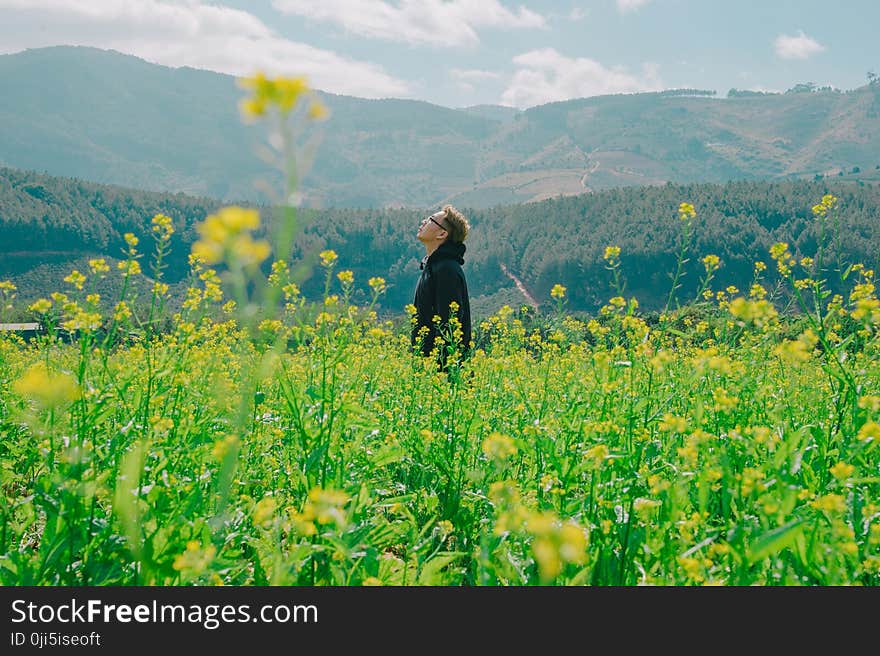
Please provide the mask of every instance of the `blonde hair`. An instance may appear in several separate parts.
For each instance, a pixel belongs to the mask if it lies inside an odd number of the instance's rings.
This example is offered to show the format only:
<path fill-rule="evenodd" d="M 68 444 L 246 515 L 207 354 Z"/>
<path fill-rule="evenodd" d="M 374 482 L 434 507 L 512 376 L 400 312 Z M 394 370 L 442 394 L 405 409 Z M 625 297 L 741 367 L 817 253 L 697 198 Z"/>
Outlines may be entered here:
<path fill-rule="evenodd" d="M 448 227 L 449 238 L 456 243 L 460 243 L 464 242 L 468 235 L 470 228 L 468 220 L 461 212 L 451 205 L 447 204 L 442 208 L 445 214 L 445 220 Z"/>

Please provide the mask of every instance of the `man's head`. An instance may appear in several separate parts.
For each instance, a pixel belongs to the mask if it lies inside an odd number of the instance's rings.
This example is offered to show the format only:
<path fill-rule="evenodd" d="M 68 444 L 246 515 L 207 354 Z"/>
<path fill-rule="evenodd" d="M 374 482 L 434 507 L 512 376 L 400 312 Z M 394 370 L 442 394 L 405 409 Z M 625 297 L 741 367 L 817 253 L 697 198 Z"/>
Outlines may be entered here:
<path fill-rule="evenodd" d="M 438 245 L 448 240 L 457 243 L 464 243 L 469 231 L 469 224 L 464 215 L 451 205 L 445 205 L 442 209 L 427 216 L 422 220 L 418 232 L 418 239 L 427 245 L 433 244 Z"/>
<path fill-rule="evenodd" d="M 456 243 L 460 243 L 464 242 L 468 235 L 470 227 L 468 222 L 464 215 L 451 205 L 445 205 L 442 210 L 444 214 L 444 222 L 448 227 L 449 239 Z"/>

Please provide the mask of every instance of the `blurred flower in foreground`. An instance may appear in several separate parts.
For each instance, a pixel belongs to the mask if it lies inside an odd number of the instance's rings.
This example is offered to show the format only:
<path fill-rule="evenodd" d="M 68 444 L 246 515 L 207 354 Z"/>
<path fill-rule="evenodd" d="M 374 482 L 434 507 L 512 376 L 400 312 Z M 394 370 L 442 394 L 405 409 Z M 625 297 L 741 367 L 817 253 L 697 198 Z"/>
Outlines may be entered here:
<path fill-rule="evenodd" d="M 274 107 L 283 118 L 288 115 L 299 105 L 301 100 L 308 96 L 309 103 L 306 113 L 307 119 L 315 121 L 324 120 L 328 115 L 328 110 L 314 95 L 307 82 L 305 77 L 284 77 L 268 78 L 260 71 L 253 76 L 238 79 L 239 86 L 251 92 L 251 95 L 240 102 L 240 110 L 245 119 L 253 120 L 264 116 Z"/>
<path fill-rule="evenodd" d="M 227 259 L 243 266 L 258 264 L 268 257 L 271 249 L 268 242 L 262 240 L 254 241 L 249 233 L 260 226 L 259 212 L 255 209 L 249 209 L 233 206 L 220 209 L 216 214 L 209 215 L 196 229 L 202 238 L 193 245 L 191 252 L 206 264 L 215 264 Z"/>
<path fill-rule="evenodd" d="M 79 395 L 79 387 L 72 376 L 65 373 L 49 371 L 44 363 L 40 362 L 29 367 L 24 373 L 14 384 L 14 390 L 20 395 L 34 400 L 43 407 L 53 408 L 76 399 Z"/>

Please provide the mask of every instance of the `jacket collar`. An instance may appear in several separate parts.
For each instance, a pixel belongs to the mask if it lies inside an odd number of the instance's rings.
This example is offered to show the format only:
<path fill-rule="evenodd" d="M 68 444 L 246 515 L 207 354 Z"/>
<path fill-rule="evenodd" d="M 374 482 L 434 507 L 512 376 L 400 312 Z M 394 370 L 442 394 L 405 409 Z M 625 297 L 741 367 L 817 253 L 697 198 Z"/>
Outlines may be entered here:
<path fill-rule="evenodd" d="M 464 254 L 466 251 L 466 247 L 464 243 L 459 243 L 448 240 L 443 243 L 429 256 L 423 257 L 420 264 L 420 269 L 424 269 L 427 264 L 434 263 L 440 260 L 449 259 L 456 260 L 460 264 L 464 264 Z"/>

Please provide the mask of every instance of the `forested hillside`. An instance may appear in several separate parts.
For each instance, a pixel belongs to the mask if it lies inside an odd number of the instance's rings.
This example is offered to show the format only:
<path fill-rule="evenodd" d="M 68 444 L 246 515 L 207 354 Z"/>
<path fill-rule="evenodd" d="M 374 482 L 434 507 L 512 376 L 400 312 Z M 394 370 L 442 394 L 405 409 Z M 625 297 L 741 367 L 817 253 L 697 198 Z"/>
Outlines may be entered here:
<path fill-rule="evenodd" d="M 703 267 L 699 259 L 708 254 L 718 255 L 722 264 L 712 285 L 718 290 L 731 285 L 747 291 L 757 259 L 772 265 L 768 250 L 774 242 L 787 241 L 795 255 L 814 256 L 825 231 L 826 257 L 838 269 L 857 262 L 876 269 L 880 239 L 880 186 L 820 181 L 742 182 L 621 188 L 537 202 L 480 209 L 463 207 L 472 222 L 465 265 L 477 315 L 495 311 L 501 305 L 527 302 L 501 266 L 516 276 L 540 303 L 550 305 L 550 289 L 556 284 L 567 286 L 569 309 L 593 312 L 614 292 L 603 255 L 606 246 L 620 246 L 625 295 L 637 297 L 643 310 L 659 309 L 666 300 L 686 229 L 676 212 L 681 202 L 693 203 L 696 214 L 678 299 L 684 303 L 696 293 Z M 0 279 L 11 279 L 17 286 L 19 303 L 65 288 L 62 278 L 91 257 L 120 258 L 126 231 L 139 236 L 143 272 L 149 277 L 151 249 L 150 221 L 157 212 L 172 217 L 176 231 L 164 275 L 170 283 L 186 282 L 189 248 L 196 236 L 194 225 L 223 205 L 219 200 L 133 190 L 5 168 L 0 170 Z M 382 309 L 398 314 L 410 302 L 423 251 L 415 236 L 422 212 L 406 209 L 347 209 L 301 210 L 294 261 L 310 263 L 321 249 L 333 249 L 339 254 L 339 267 L 354 271 L 359 301 L 367 300 L 366 280 L 374 275 L 386 278 L 389 290 L 382 300 Z M 814 216 L 811 209 L 828 192 L 840 200 L 824 222 Z M 300 280 L 305 293 L 317 297 L 324 289 L 320 274 Z M 267 227 L 276 215 L 265 205 L 260 212 Z M 765 275 L 772 281 L 774 273 L 771 265 Z"/>

